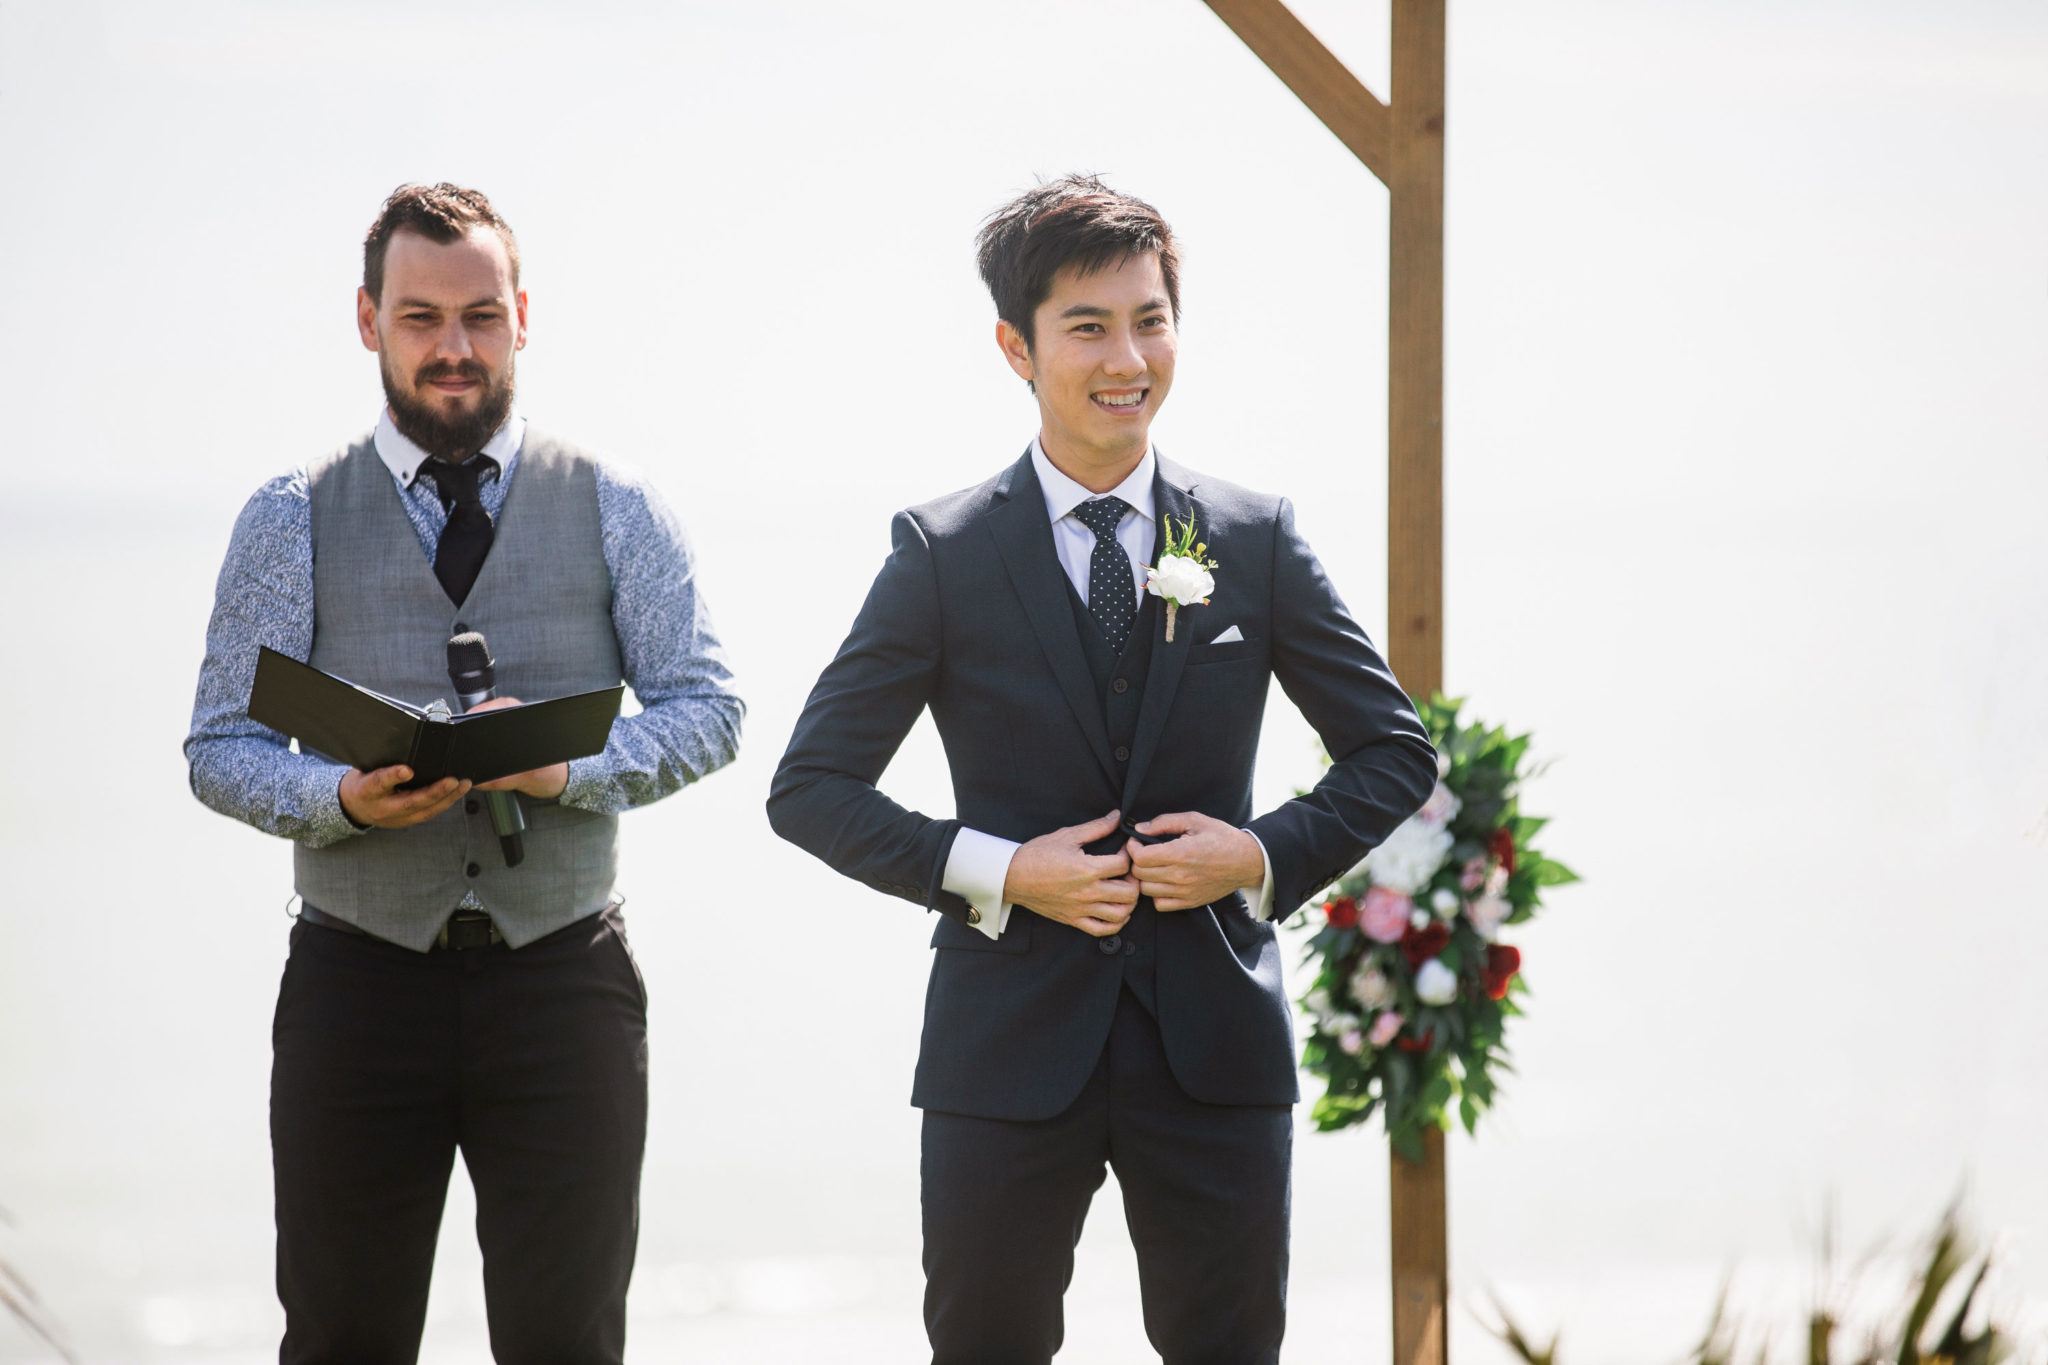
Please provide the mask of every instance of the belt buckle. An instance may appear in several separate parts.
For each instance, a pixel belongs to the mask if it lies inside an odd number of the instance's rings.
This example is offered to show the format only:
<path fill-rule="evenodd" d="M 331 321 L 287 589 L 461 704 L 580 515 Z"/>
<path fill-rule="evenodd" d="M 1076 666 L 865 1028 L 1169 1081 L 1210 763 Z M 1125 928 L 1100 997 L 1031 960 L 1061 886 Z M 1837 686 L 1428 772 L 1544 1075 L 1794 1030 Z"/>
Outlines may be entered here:
<path fill-rule="evenodd" d="M 494 921 L 484 912 L 464 910 L 455 912 L 441 926 L 434 943 L 437 948 L 458 951 L 494 946 L 503 942 L 503 938 Z"/>

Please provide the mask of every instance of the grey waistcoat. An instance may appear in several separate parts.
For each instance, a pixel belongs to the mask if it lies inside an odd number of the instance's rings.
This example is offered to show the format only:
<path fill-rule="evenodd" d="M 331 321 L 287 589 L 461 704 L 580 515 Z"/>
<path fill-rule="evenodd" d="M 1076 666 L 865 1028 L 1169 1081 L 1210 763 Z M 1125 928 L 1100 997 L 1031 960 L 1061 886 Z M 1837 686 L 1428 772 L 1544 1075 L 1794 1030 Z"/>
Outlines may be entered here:
<path fill-rule="evenodd" d="M 369 436 L 313 464 L 309 474 L 314 562 L 314 666 L 380 692 L 418 703 L 451 696 L 445 646 L 458 621 L 485 635 L 497 664 L 499 694 L 532 702 L 619 684 L 621 657 L 610 615 L 612 584 L 603 552 L 592 458 L 528 426 L 487 559 L 468 597 L 452 607 L 419 543 L 393 480 Z M 528 824 L 525 860 L 507 870 L 483 801 L 461 802 L 429 822 L 402 830 L 376 830 L 321 848 L 295 847 L 296 889 L 307 902 L 378 937 L 424 952 L 466 892 L 474 891 L 513 948 L 603 909 L 613 895 L 617 818 L 521 796 Z"/>

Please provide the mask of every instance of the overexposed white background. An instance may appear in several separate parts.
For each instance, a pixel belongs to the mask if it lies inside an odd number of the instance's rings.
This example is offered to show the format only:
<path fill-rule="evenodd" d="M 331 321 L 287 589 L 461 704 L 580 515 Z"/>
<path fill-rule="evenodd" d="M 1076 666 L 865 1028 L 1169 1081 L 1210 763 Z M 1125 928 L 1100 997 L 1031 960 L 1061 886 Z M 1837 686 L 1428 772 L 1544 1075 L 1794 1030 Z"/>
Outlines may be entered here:
<path fill-rule="evenodd" d="M 96 1361 L 253 1361 L 274 1355 L 266 1117 L 269 1019 L 287 929 L 288 849 L 197 806 L 179 756 L 216 566 L 247 493 L 370 425 L 380 394 L 351 322 L 362 232 L 393 185 L 441 177 L 484 187 L 520 233 L 533 309 L 521 401 L 530 417 L 648 469 L 695 533 L 707 592 L 752 704 L 739 763 L 625 824 L 627 919 L 653 995 L 653 1108 L 633 1334 L 643 1359 L 917 1359 L 916 1115 L 906 1103 L 927 962 L 925 916 L 841 880 L 769 834 L 760 801 L 799 706 L 882 559 L 891 510 L 985 477 L 1031 437 L 1029 398 L 997 358 L 969 244 L 980 215 L 1040 174 L 1090 169 L 1159 204 L 1185 241 L 1182 369 L 1156 435 L 1185 464 L 1295 498 L 1302 526 L 1375 636 L 1384 622 L 1385 193 L 1198 0 L 698 4 L 17 3 L 0 23 L 0 1097 L 0 1242 Z M 1570 1365 L 1675 1357 L 1700 1327 L 1723 1268 L 1748 1265 L 1758 1295 L 1796 1289 L 1831 1195 L 1851 1246 L 1919 1227 L 1967 1180 L 1981 1225 L 2008 1236 L 2006 1294 L 2048 1295 L 2048 991 L 2048 549 L 2038 528 L 2048 500 L 2048 11 L 2027 3 L 1453 1 L 1448 48 L 1447 681 L 1481 714 L 1533 731 L 1555 766 L 1528 795 L 1553 853 L 1585 874 L 1521 940 L 1534 993 L 1513 1042 L 1521 1070 L 1478 1140 L 1450 1147 L 1456 1353 L 1495 1356 L 1465 1308 L 1495 1287 L 1539 1325 L 1563 1321 Z M 1384 1144 L 1302 1132 L 1296 1173 L 1293 1361 L 1374 1361 L 1386 1353 Z M 1145 1359 L 1112 1183 L 1083 1244 L 1065 1361 Z M 456 1180 L 424 1358 L 486 1360 L 467 1190 Z M 1387 5 L 1300 0 L 1297 10 L 1384 95 Z M 1262 757 L 1262 801 L 1314 780 L 1312 736 L 1276 692 Z M 931 814 L 951 809 L 938 745 L 921 727 L 885 784 Z M 0 1361 L 42 1358 L 0 1321 Z"/>

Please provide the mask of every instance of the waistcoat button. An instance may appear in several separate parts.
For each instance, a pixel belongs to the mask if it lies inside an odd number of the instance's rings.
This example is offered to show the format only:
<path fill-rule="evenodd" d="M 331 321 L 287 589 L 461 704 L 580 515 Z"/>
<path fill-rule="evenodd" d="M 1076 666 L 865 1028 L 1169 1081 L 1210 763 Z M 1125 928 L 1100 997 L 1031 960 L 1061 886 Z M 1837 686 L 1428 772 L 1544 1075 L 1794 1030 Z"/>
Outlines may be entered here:
<path fill-rule="evenodd" d="M 1122 946 L 1120 936 L 1114 934 L 1098 940 L 1098 950 L 1106 956 L 1113 956 L 1119 952 Z"/>
<path fill-rule="evenodd" d="M 1115 759 L 1119 762 L 1127 762 L 1130 757 L 1130 750 L 1124 746 L 1118 746 L 1114 752 Z"/>
<path fill-rule="evenodd" d="M 479 810 L 479 803 L 475 799 L 471 799 L 465 802 L 465 809 L 468 814 L 477 814 Z"/>
<path fill-rule="evenodd" d="M 1115 693 L 1122 694 L 1128 691 L 1129 687 L 1129 680 L 1119 677 L 1112 682 L 1112 689 Z"/>
<path fill-rule="evenodd" d="M 474 878 L 480 875 L 481 869 L 479 863 L 471 862 L 466 866 L 466 873 L 468 877 Z"/>

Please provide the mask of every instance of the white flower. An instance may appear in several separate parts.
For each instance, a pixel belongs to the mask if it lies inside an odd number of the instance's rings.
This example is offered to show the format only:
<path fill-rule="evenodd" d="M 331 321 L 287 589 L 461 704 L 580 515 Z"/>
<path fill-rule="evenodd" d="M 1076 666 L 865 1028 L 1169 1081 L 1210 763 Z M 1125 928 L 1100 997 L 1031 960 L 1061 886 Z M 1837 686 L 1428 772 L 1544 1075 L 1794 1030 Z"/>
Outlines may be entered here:
<path fill-rule="evenodd" d="M 1413 895 L 1425 887 L 1448 856 L 1454 841 L 1451 830 L 1412 816 L 1366 857 L 1365 865 L 1375 883 Z"/>
<path fill-rule="evenodd" d="M 1311 1017 L 1320 1020 L 1334 1013 L 1334 1007 L 1328 991 L 1318 987 L 1302 998 L 1302 1007 Z"/>
<path fill-rule="evenodd" d="M 1178 605 L 1183 606 L 1206 601 L 1215 588 L 1213 576 L 1198 560 L 1173 554 L 1161 555 L 1158 565 L 1147 567 L 1147 591 Z"/>
<path fill-rule="evenodd" d="M 1505 867 L 1495 864 L 1487 874 L 1484 885 L 1485 894 L 1497 897 L 1504 893 L 1509 883 L 1510 876 Z"/>
<path fill-rule="evenodd" d="M 1456 999 L 1458 991 L 1457 975 L 1438 959 L 1432 958 L 1417 970 L 1414 981 L 1417 996 L 1425 1004 L 1435 1006 L 1448 1005 Z"/>
<path fill-rule="evenodd" d="M 1479 936 L 1489 942 L 1493 941 L 1503 923 L 1512 911 L 1511 903 L 1499 895 L 1487 894 L 1474 898 L 1466 907 L 1466 916 Z"/>
<path fill-rule="evenodd" d="M 1391 979 L 1377 966 L 1368 964 L 1361 967 L 1351 978 L 1349 984 L 1352 995 L 1367 1010 L 1381 1010 L 1392 1004 L 1395 998 L 1395 990 Z"/>
<path fill-rule="evenodd" d="M 1410 920 L 1410 927 L 1418 932 L 1428 927 L 1432 922 L 1433 917 L 1429 911 L 1418 908 L 1411 913 Z"/>
<path fill-rule="evenodd" d="M 1437 774 L 1440 779 L 1448 776 L 1452 766 L 1452 762 L 1449 755 L 1439 750 L 1436 759 Z"/>
<path fill-rule="evenodd" d="M 1448 825 L 1462 809 L 1462 802 L 1447 786 L 1439 782 L 1426 802 L 1416 814 L 1416 818 L 1439 827 Z"/>
<path fill-rule="evenodd" d="M 1362 1022 L 1358 1016 L 1349 1013 L 1339 1012 L 1319 1021 L 1319 1029 L 1327 1035 L 1334 1036 L 1363 1028 Z"/>
<path fill-rule="evenodd" d="M 1430 904 L 1439 916 L 1447 920 L 1455 918 L 1460 906 L 1460 900 L 1456 893 L 1447 888 L 1440 888 L 1432 894 Z"/>

